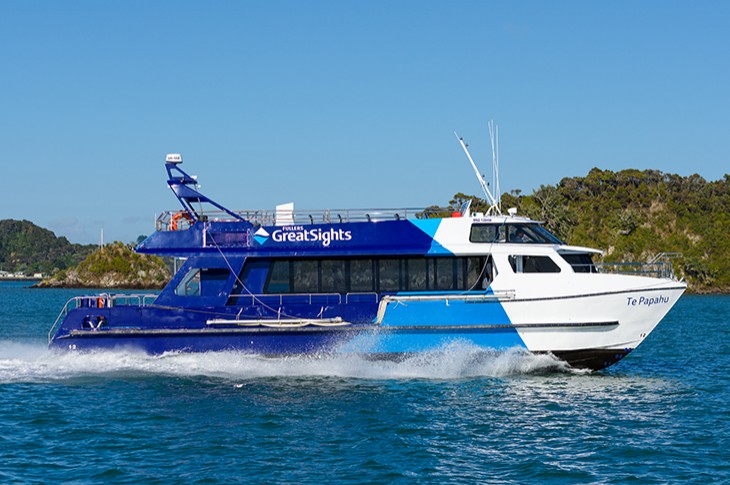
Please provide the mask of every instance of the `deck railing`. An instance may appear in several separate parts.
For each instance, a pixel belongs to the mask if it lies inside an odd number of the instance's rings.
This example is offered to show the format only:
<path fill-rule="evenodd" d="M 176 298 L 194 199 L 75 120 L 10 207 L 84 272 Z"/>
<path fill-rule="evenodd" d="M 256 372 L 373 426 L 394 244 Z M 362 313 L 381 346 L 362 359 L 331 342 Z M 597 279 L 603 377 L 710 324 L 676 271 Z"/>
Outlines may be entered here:
<path fill-rule="evenodd" d="M 667 279 L 676 279 L 671 259 L 680 255 L 680 253 L 672 252 L 661 252 L 647 262 L 609 262 L 597 263 L 596 266 L 600 272 L 606 273 L 645 276 Z"/>
<path fill-rule="evenodd" d="M 381 208 L 379 209 L 343 209 L 278 211 L 274 210 L 251 210 L 233 211 L 239 216 L 255 225 L 269 226 L 280 225 L 298 225 L 331 224 L 351 222 L 379 221 L 429 218 L 430 214 L 450 212 L 450 209 L 430 208 Z M 180 230 L 187 229 L 190 225 L 190 221 L 183 217 L 178 217 L 172 222 L 178 212 L 169 211 L 161 213 L 156 222 L 156 230 L 163 231 L 175 229 Z M 228 213 L 221 211 L 206 211 L 201 214 L 202 220 L 212 222 L 232 222 L 236 220 Z"/>
<path fill-rule="evenodd" d="M 120 306 L 148 306 L 157 298 L 157 294 L 117 294 L 100 293 L 100 294 L 91 296 L 87 295 L 83 296 L 78 296 L 70 298 L 65 304 L 48 333 L 48 340 L 51 341 L 54 331 L 58 325 L 66 316 L 71 311 L 81 307 L 92 308 L 110 308 Z"/>
<path fill-rule="evenodd" d="M 370 301 L 373 303 L 378 303 L 378 294 L 374 292 L 360 292 L 342 294 L 334 293 L 299 293 L 277 294 L 252 294 L 248 293 L 238 294 L 231 294 L 229 298 L 236 298 L 236 304 L 242 304 L 249 301 L 249 305 L 262 304 L 281 307 L 285 305 L 307 304 L 308 305 L 316 304 L 329 305 L 338 304 L 361 303 Z"/>

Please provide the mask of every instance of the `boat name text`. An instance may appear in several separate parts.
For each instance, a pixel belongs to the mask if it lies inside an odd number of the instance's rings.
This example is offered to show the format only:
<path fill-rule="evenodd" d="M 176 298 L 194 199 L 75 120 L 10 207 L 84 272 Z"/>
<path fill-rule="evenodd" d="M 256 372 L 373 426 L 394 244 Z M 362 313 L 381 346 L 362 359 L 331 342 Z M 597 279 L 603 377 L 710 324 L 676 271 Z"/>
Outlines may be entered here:
<path fill-rule="evenodd" d="M 649 297 L 641 296 L 637 298 L 631 296 L 627 297 L 627 306 L 641 306 L 643 305 L 649 307 L 653 305 L 660 304 L 664 304 L 669 303 L 670 299 L 671 298 L 660 295 L 653 297 Z"/>

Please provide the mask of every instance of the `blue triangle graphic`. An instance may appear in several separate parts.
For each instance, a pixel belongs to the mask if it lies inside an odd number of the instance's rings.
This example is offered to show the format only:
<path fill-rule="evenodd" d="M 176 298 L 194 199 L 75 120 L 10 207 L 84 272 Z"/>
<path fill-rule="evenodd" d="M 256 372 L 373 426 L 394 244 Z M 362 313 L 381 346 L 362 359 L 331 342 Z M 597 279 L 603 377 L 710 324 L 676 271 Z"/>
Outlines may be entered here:
<path fill-rule="evenodd" d="M 427 235 L 432 238 L 434 237 L 436 233 L 441 222 L 441 219 L 418 219 L 416 220 L 410 220 L 410 222 Z"/>

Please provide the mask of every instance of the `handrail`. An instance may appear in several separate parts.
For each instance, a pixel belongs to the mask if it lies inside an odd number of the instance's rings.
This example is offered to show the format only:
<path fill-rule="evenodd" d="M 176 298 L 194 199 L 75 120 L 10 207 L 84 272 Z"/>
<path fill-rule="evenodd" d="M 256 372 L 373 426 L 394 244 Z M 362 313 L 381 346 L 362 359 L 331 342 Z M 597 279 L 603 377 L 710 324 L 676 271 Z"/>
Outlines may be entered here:
<path fill-rule="evenodd" d="M 514 300 L 516 294 L 515 290 L 499 290 L 492 293 L 472 294 L 447 294 L 425 295 L 387 295 L 382 298 L 379 304 L 377 315 L 375 322 L 376 326 L 382 324 L 387 308 L 390 303 L 400 303 L 416 301 L 443 301 L 447 306 L 450 301 L 493 301 Z"/>
<path fill-rule="evenodd" d="M 299 298 L 304 300 L 308 300 L 307 304 L 312 304 L 313 298 L 322 297 L 321 299 L 328 298 L 333 296 L 337 299 L 337 304 L 342 304 L 342 295 L 339 293 L 292 293 L 270 294 L 257 294 L 247 293 L 237 294 L 233 293 L 229 295 L 229 299 L 232 298 L 242 299 L 243 298 L 250 299 L 252 305 L 256 304 L 256 300 L 269 302 L 278 299 L 279 306 L 283 306 L 285 298 L 292 300 Z"/>
<path fill-rule="evenodd" d="M 649 264 L 660 262 L 669 262 L 670 258 L 675 258 L 681 256 L 681 252 L 660 252 L 648 261 Z"/>
<path fill-rule="evenodd" d="M 515 298 L 516 290 L 499 290 L 492 293 L 468 294 L 459 293 L 449 294 L 432 294 L 422 295 L 418 294 L 410 295 L 385 295 L 381 301 L 393 302 L 424 301 L 475 301 L 498 300 L 511 300 Z"/>
<path fill-rule="evenodd" d="M 70 298 L 65 304 L 48 333 L 48 341 L 51 342 L 54 331 L 61 320 L 62 321 L 70 311 L 85 306 L 91 308 L 108 308 L 120 306 L 148 306 L 157 298 L 157 294 L 148 294 L 144 293 L 136 294 L 115 294 L 101 293 L 97 295 L 83 295 Z"/>
<path fill-rule="evenodd" d="M 638 262 L 611 262 L 595 263 L 600 273 L 646 276 L 658 278 L 677 280 L 674 272 L 672 263 L 669 261 L 655 261 L 646 263 Z"/>
<path fill-rule="evenodd" d="M 248 210 L 232 211 L 237 215 L 256 225 L 270 226 L 277 225 L 277 216 L 286 221 L 284 225 L 300 225 L 329 224 L 353 222 L 416 219 L 428 218 L 428 212 L 436 209 L 432 208 L 423 208 L 404 207 L 400 208 L 340 209 L 280 211 L 272 210 Z M 205 211 L 200 213 L 201 219 L 206 222 L 240 222 L 223 211 Z M 173 217 L 179 211 L 164 211 L 158 217 L 156 223 L 156 231 L 171 231 Z M 187 229 L 187 219 L 181 218 L 176 221 L 177 230 Z M 446 208 L 440 210 L 446 213 L 453 212 Z"/>
<path fill-rule="evenodd" d="M 69 305 L 72 301 L 76 303 L 79 297 L 73 297 L 67 301 L 49 331 L 48 336 L 48 341 L 50 344 L 54 330 L 60 321 L 65 318 L 68 313 L 68 309 Z M 74 309 L 78 307 L 75 305 Z"/>
<path fill-rule="evenodd" d="M 285 297 L 300 297 L 308 298 L 309 304 L 311 304 L 313 298 L 322 297 L 327 297 L 336 296 L 337 300 L 337 304 L 342 304 L 342 293 L 330 292 L 332 293 L 292 293 L 270 294 L 261 294 L 243 293 L 239 294 L 233 293 L 229 295 L 229 298 L 243 298 L 250 299 L 253 306 L 256 300 L 262 301 L 279 299 L 279 306 L 283 305 Z M 345 304 L 349 304 L 353 300 L 357 298 L 368 297 L 372 297 L 374 303 L 378 303 L 379 295 L 375 292 L 349 292 L 344 294 L 345 298 Z"/>

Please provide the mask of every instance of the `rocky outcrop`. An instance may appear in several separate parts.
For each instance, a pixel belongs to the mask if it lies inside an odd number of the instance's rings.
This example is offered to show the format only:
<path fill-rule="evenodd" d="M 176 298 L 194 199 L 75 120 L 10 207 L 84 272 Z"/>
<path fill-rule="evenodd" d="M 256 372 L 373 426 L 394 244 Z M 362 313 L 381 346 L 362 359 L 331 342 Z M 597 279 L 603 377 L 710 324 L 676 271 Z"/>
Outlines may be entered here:
<path fill-rule="evenodd" d="M 43 288 L 86 288 L 135 289 L 160 289 L 169 281 L 171 275 L 163 260 L 157 256 L 143 255 L 134 252 L 131 247 L 120 242 L 115 242 L 95 251 L 75 267 L 57 272 L 52 276 L 43 280 L 36 286 Z"/>

